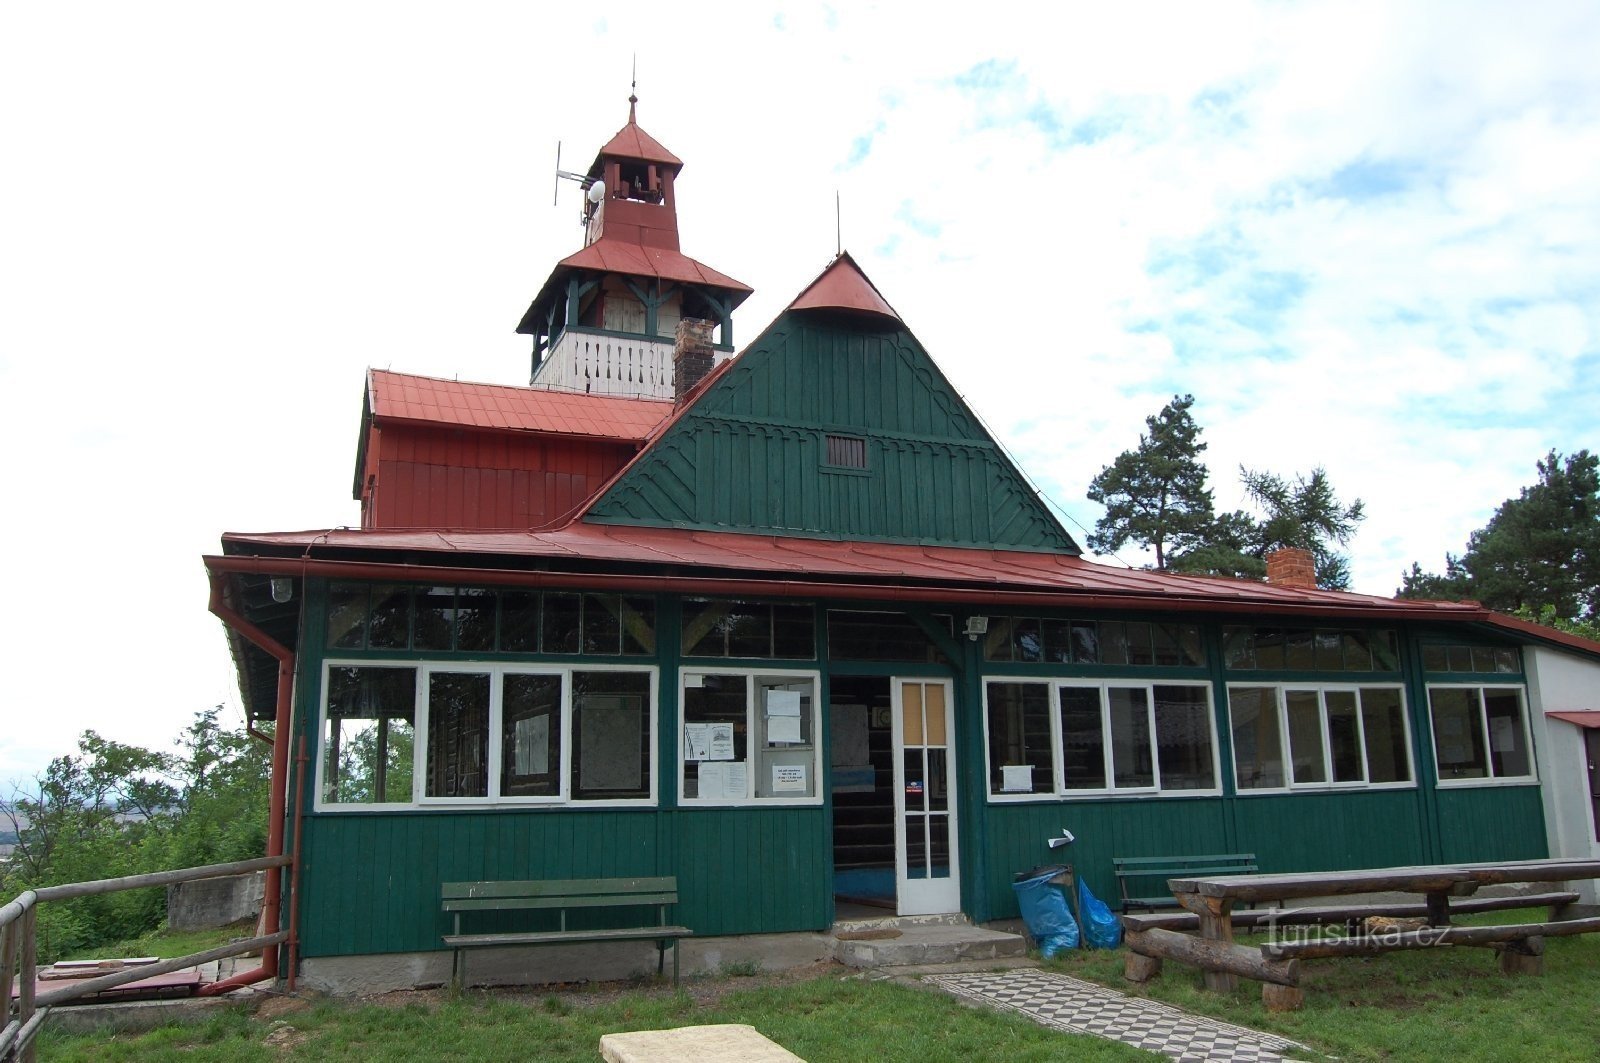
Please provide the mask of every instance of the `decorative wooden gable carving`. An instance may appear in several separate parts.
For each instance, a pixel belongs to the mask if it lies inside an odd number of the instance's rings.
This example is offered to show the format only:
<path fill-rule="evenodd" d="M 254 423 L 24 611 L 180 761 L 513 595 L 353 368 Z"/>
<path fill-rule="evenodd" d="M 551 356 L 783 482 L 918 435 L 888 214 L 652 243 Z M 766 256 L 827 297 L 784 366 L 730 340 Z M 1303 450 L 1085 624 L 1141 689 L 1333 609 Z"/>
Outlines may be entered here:
<path fill-rule="evenodd" d="M 707 387 L 591 506 L 584 519 L 600 523 L 677 527 L 826 538 L 1081 553 L 1078 548 L 937 368 L 930 356 L 898 320 L 824 309 L 790 309 Z"/>

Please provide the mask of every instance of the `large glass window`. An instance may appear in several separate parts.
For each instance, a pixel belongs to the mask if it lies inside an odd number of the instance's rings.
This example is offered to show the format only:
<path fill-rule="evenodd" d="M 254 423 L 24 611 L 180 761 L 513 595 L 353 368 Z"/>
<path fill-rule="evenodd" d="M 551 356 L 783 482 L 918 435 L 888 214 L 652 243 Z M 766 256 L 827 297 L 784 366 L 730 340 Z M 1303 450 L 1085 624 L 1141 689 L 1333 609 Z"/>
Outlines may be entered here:
<path fill-rule="evenodd" d="M 1217 787 L 1212 716 L 1208 687 L 1199 684 L 1059 683 L 996 680 L 986 684 L 990 794 L 997 796 L 1056 793 L 1071 795 L 1125 791 L 1215 791 Z"/>
<path fill-rule="evenodd" d="M 1428 690 L 1435 756 L 1439 781 L 1444 784 L 1461 781 L 1497 779 L 1525 779 L 1533 777 L 1533 760 L 1520 687 L 1460 686 L 1430 686 Z"/>
<path fill-rule="evenodd" d="M 413 792 L 414 723 L 416 699 L 416 671 L 412 668 L 337 666 L 329 668 L 323 735 L 321 795 L 323 803 L 357 805 L 411 803 Z"/>
<path fill-rule="evenodd" d="M 529 802 L 648 801 L 653 797 L 653 671 L 614 668 L 540 667 L 430 662 L 415 666 L 370 666 L 336 663 L 328 665 L 321 762 L 321 803 L 326 806 Z"/>
<path fill-rule="evenodd" d="M 815 673 L 720 671 L 685 671 L 682 675 L 683 722 L 680 739 L 681 799 L 687 803 L 724 804 L 790 802 L 813 803 L 819 799 L 818 774 L 820 770 Z"/>
<path fill-rule="evenodd" d="M 1409 735 L 1400 687 L 1332 687 L 1236 685 L 1228 687 L 1229 707 L 1236 784 L 1240 791 L 1409 784 L 1412 780 Z"/>
<path fill-rule="evenodd" d="M 683 603 L 682 649 L 685 656 L 701 657 L 809 660 L 815 658 L 815 609 L 807 603 L 685 599 Z"/>
<path fill-rule="evenodd" d="M 1004 661 L 1154 666 L 1201 666 L 1206 662 L 1198 624 L 997 616 L 990 617 L 983 647 L 986 661 Z"/>
<path fill-rule="evenodd" d="M 1286 628 L 1282 627 L 1229 625 L 1224 628 L 1224 659 L 1229 670 L 1282 670 L 1328 672 L 1394 672 L 1400 670 L 1397 634 L 1393 629 Z"/>

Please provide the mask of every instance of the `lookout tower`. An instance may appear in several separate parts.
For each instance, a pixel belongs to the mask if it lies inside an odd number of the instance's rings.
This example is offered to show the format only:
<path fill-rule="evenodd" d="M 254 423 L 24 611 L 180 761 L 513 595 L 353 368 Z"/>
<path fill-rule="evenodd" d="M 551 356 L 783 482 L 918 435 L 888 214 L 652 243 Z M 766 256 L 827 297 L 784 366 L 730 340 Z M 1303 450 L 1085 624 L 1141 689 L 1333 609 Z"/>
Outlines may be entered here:
<path fill-rule="evenodd" d="M 676 208 L 677 182 L 684 163 L 636 123 L 636 96 L 630 96 L 628 122 L 601 148 L 585 174 L 558 174 L 576 180 L 584 190 L 584 248 L 558 262 L 518 325 L 517 333 L 533 336 L 532 386 L 607 395 L 671 398 L 674 392 L 673 354 L 678 322 L 685 318 L 707 320 L 717 328 L 712 351 L 716 363 L 733 355 L 732 312 L 751 292 L 751 288 L 681 253 Z"/>

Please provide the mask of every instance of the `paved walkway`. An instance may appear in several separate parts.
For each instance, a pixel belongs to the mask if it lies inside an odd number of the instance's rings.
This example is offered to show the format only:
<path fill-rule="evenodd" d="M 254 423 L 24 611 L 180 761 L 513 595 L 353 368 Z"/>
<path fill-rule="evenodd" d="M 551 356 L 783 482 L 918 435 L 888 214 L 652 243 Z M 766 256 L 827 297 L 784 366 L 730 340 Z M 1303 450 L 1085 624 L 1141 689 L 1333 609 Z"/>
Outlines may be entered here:
<path fill-rule="evenodd" d="M 1178 1061 L 1236 1061 L 1240 1063 L 1269 1063 L 1285 1059 L 1284 1052 L 1304 1047 L 1287 1039 L 1189 1013 L 1172 1006 L 1127 995 L 1083 980 L 1034 968 L 994 972 L 938 974 L 926 976 L 923 980 L 961 998 L 1021 1014 L 1042 1025 L 1065 1031 L 1096 1035 L 1166 1055 Z"/>

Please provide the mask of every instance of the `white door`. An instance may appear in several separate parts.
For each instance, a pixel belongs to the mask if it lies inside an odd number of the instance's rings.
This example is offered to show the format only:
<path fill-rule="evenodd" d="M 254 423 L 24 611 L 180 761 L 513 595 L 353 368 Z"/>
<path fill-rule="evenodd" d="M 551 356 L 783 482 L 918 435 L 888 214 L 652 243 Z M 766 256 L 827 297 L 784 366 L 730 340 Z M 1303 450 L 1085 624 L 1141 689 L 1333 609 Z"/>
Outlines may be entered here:
<path fill-rule="evenodd" d="M 893 680 L 893 739 L 895 758 L 896 861 L 898 913 L 904 915 L 960 912 L 955 801 L 955 767 L 951 741 L 953 734 L 953 691 L 949 680 L 897 679 Z"/>

